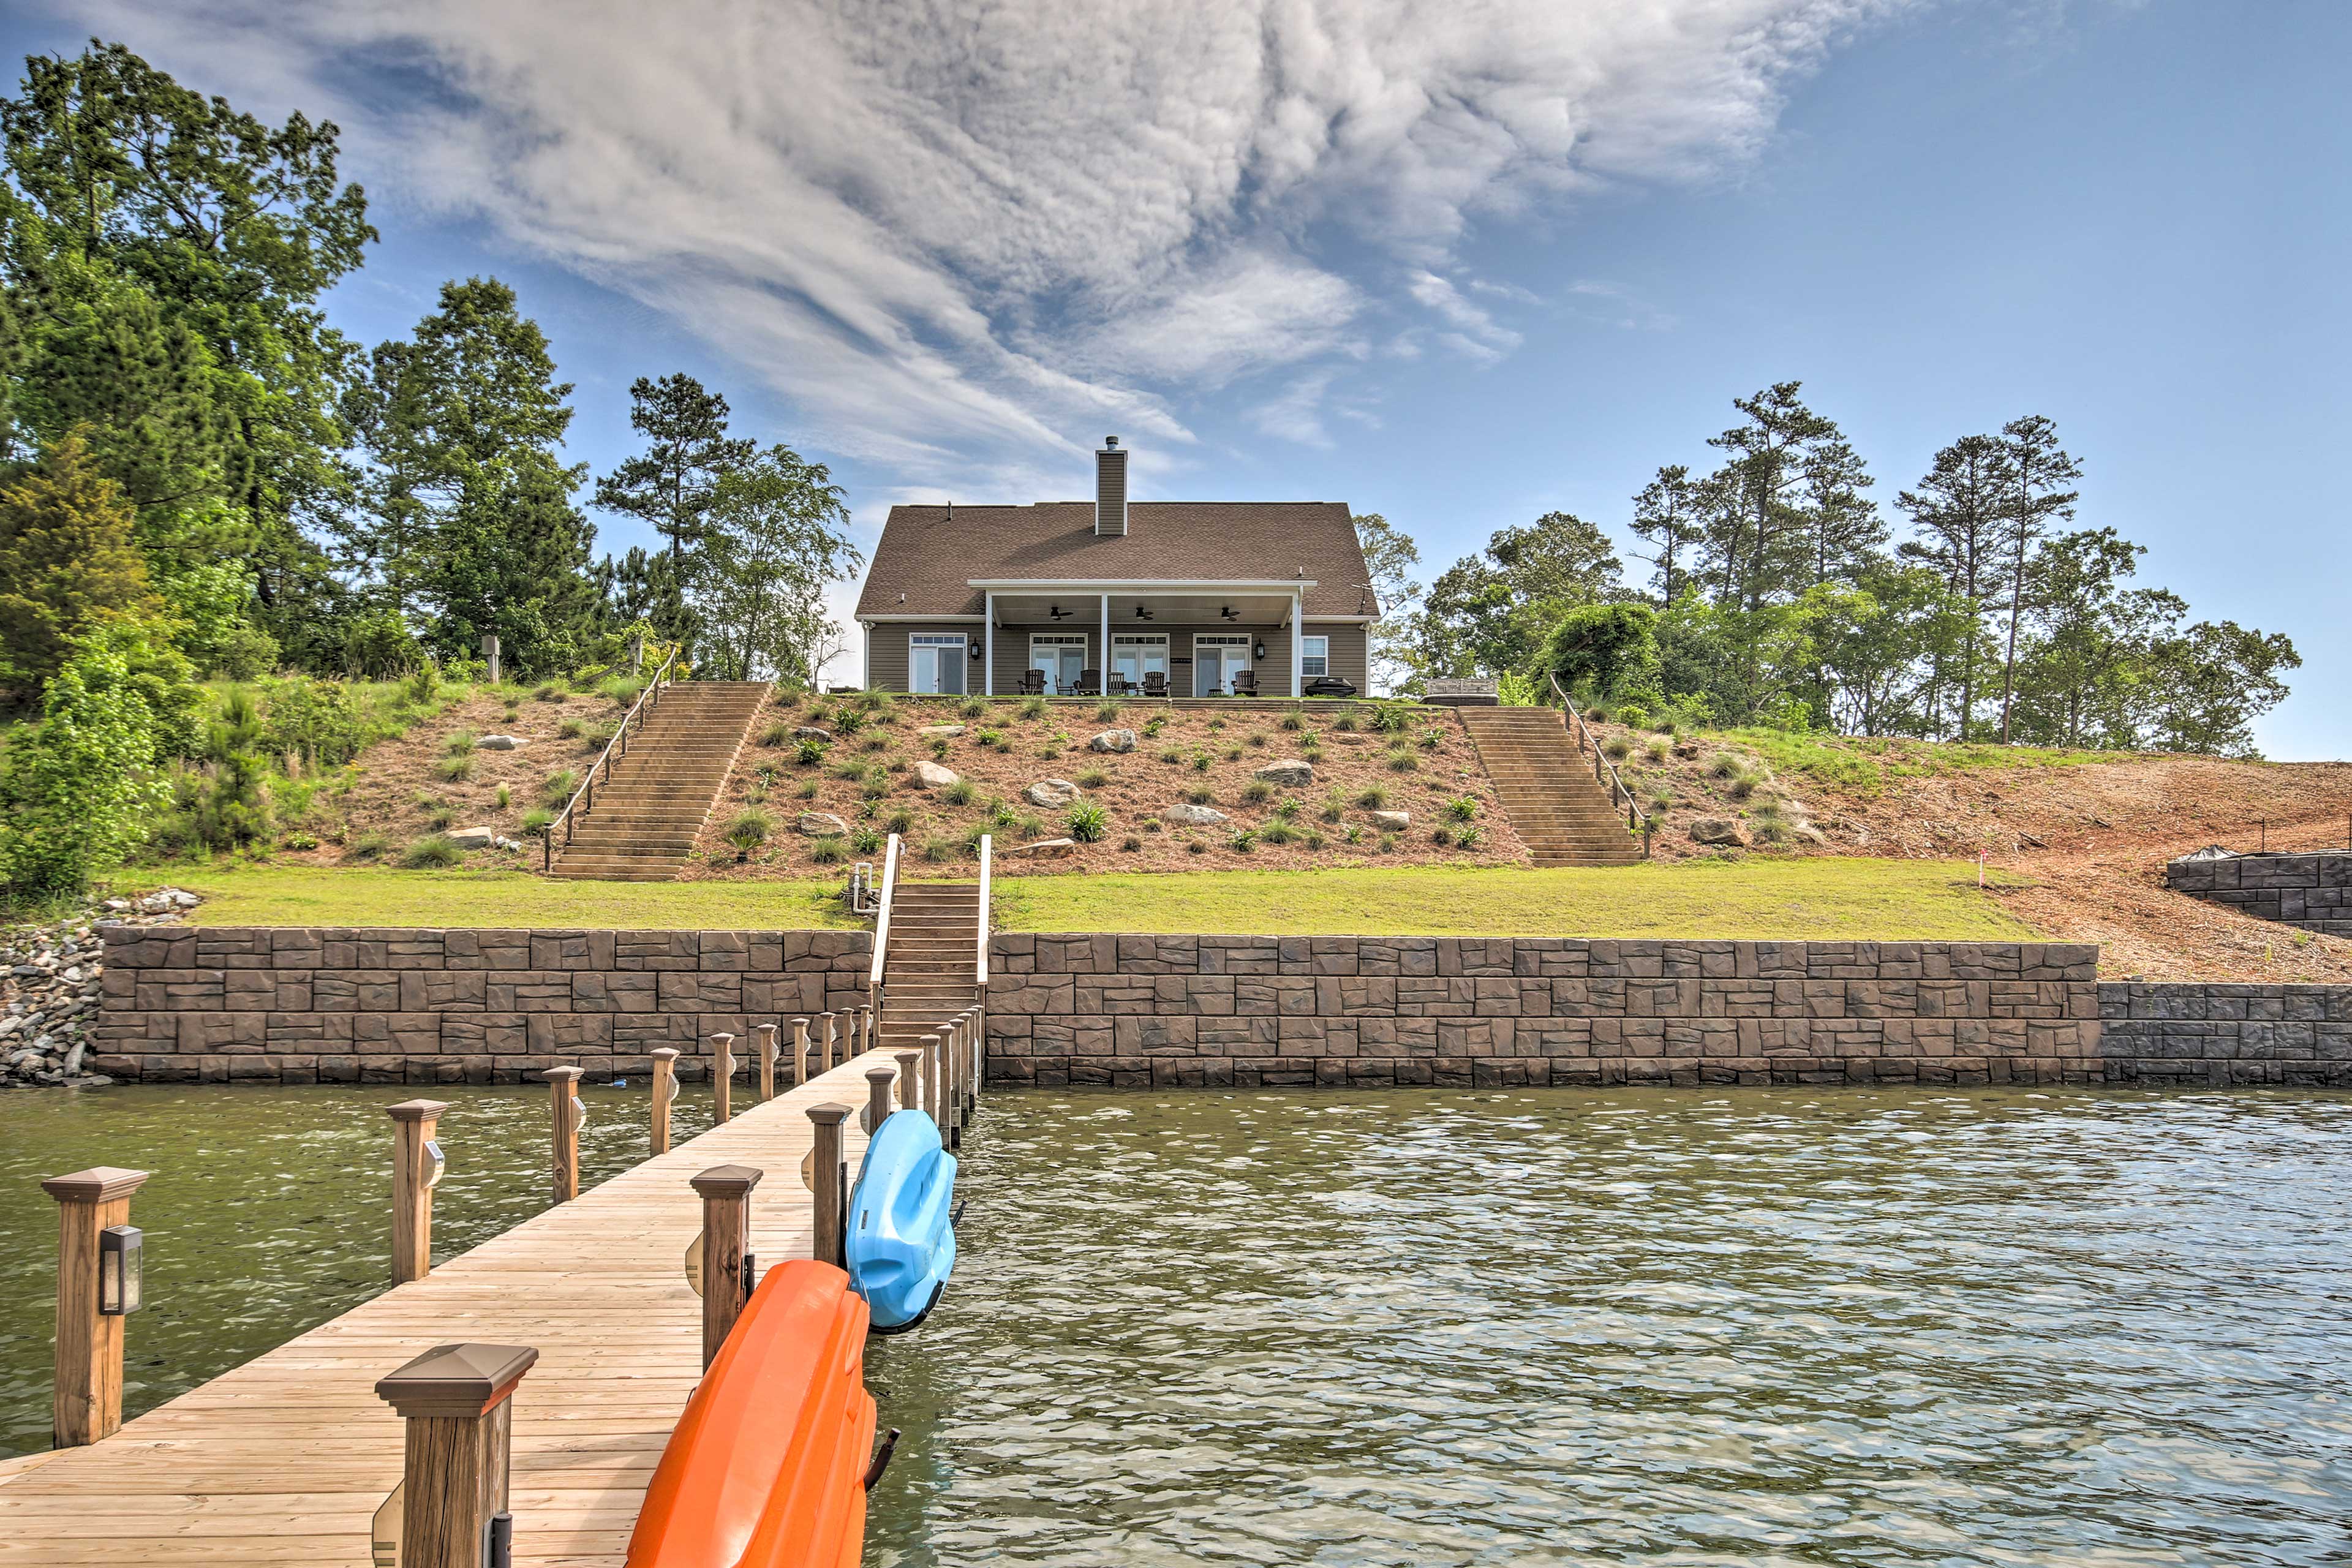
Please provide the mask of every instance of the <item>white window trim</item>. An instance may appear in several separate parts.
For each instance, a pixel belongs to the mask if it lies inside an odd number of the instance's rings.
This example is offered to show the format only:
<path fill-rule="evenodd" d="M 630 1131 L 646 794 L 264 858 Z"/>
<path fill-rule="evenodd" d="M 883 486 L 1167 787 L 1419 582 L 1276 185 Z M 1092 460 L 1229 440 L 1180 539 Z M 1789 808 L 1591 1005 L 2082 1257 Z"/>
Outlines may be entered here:
<path fill-rule="evenodd" d="M 908 690 L 912 693 L 945 695 L 960 694 L 968 682 L 963 677 L 962 663 L 969 657 L 969 637 L 964 633 L 909 633 L 908 637 Z M 931 666 L 935 686 L 927 692 L 918 685 L 918 675 L 921 652 L 932 653 Z M 959 678 L 958 691 L 950 692 L 945 688 L 940 664 L 950 649 L 956 661 L 955 668 Z"/>
<path fill-rule="evenodd" d="M 1300 654 L 1303 678 L 1315 679 L 1329 674 L 1329 650 L 1328 635 L 1310 635 L 1302 636 Z M 1321 664 L 1320 669 L 1307 667 L 1317 663 Z"/>

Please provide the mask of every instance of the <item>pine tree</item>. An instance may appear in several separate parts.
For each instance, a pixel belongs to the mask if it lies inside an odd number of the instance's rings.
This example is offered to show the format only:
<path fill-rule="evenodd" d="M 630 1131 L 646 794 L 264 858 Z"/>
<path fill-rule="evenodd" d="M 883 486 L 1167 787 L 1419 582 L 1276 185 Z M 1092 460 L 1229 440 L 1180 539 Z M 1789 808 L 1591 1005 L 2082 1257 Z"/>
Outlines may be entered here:
<path fill-rule="evenodd" d="M 1662 466 L 1652 482 L 1635 496 L 1631 531 L 1650 544 L 1654 554 L 1646 558 L 1656 569 L 1653 577 L 1660 605 L 1670 605 L 1688 585 L 1687 559 L 1706 538 L 1697 488 L 1685 465 Z"/>
<path fill-rule="evenodd" d="M 116 484 L 99 473 L 81 437 L 68 435 L 28 472 L 0 492 L 0 684 L 20 702 L 29 699 L 66 661 L 75 640 L 110 618 L 146 615 L 162 608 L 132 538 L 133 512 Z"/>
<path fill-rule="evenodd" d="M 702 518 L 711 505 L 716 485 L 726 474 L 751 461 L 758 443 L 727 437 L 730 410 L 724 396 L 708 391 L 691 375 L 677 373 L 654 381 L 640 377 L 632 385 L 631 426 L 650 441 L 647 451 L 627 459 L 596 482 L 595 506 L 642 519 L 670 542 L 670 562 L 683 574 L 689 548 L 702 541 Z"/>
<path fill-rule="evenodd" d="M 2054 423 L 2044 416 L 2031 416 L 2010 422 L 2001 432 L 2011 489 L 2004 543 L 2011 558 L 2011 582 L 2004 663 L 2000 738 L 2004 745 L 2011 740 L 2019 630 L 2026 598 L 2028 564 L 2033 553 L 2057 523 L 2072 519 L 2079 490 L 2060 488 L 2081 479 L 2080 467 L 2057 443 Z"/>
<path fill-rule="evenodd" d="M 1995 572 L 2011 492 L 2005 448 L 1995 437 L 1966 437 L 1939 451 L 1916 489 L 1901 492 L 1897 500 L 1924 537 L 1900 545 L 1899 554 L 1935 566 L 1966 605 L 1969 626 L 1962 648 L 1957 739 L 1969 739 L 1977 700 L 1976 671 L 1985 600 L 1984 591 Z"/>
<path fill-rule="evenodd" d="M 1804 496 L 1806 460 L 1816 447 L 1840 438 L 1835 424 L 1811 411 L 1800 400 L 1801 383 L 1789 381 L 1734 402 L 1747 421 L 1710 438 L 1710 445 L 1732 454 L 1723 468 L 1710 478 L 1704 490 L 1709 514 L 1706 548 L 1710 573 L 1719 580 L 1719 601 L 1727 607 L 1756 611 L 1769 600 L 1805 587 L 1811 555 Z"/>

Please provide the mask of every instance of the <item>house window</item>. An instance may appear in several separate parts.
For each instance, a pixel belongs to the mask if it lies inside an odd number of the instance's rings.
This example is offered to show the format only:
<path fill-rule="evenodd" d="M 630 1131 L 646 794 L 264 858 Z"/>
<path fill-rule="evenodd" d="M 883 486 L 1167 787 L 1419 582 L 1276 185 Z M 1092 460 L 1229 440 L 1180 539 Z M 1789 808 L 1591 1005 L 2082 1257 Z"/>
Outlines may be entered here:
<path fill-rule="evenodd" d="M 1030 668 L 1045 672 L 1048 691 L 1066 692 L 1075 689 L 1086 663 L 1088 638 L 1083 634 L 1070 635 L 1032 634 Z"/>
<path fill-rule="evenodd" d="M 918 634 L 909 637 L 909 691 L 916 693 L 959 694 L 964 692 L 968 641 L 963 634 Z"/>
<path fill-rule="evenodd" d="M 1166 677 L 1169 666 L 1169 637 L 1164 634 L 1136 634 L 1113 636 L 1113 672 L 1134 686 L 1140 687 L 1146 675 L 1155 673 Z"/>
<path fill-rule="evenodd" d="M 1252 636 L 1237 636 L 1196 634 L 1194 637 L 1194 696 L 1227 694 L 1233 674 L 1252 668 Z"/>
<path fill-rule="evenodd" d="M 1325 636 L 1308 636 L 1302 638 L 1301 654 L 1301 670 L 1304 678 L 1310 680 L 1328 675 L 1328 638 Z"/>

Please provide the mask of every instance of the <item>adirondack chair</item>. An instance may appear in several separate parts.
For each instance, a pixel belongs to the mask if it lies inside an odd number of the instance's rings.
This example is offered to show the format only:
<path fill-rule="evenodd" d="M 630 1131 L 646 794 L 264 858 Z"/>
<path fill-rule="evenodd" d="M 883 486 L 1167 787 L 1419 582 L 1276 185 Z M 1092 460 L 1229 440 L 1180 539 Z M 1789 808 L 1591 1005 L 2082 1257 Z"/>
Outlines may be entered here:
<path fill-rule="evenodd" d="M 1022 673 L 1018 694 L 1024 696 L 1043 695 L 1046 692 L 1047 675 L 1043 669 L 1033 668 Z"/>
<path fill-rule="evenodd" d="M 1231 678 L 1232 694 L 1237 697 L 1257 697 L 1259 693 L 1257 683 L 1257 675 L 1255 669 L 1241 669 L 1234 672 Z"/>
<path fill-rule="evenodd" d="M 1142 694 L 1147 698 L 1166 698 L 1169 694 L 1168 678 L 1165 672 L 1157 670 L 1145 672 L 1142 681 Z"/>

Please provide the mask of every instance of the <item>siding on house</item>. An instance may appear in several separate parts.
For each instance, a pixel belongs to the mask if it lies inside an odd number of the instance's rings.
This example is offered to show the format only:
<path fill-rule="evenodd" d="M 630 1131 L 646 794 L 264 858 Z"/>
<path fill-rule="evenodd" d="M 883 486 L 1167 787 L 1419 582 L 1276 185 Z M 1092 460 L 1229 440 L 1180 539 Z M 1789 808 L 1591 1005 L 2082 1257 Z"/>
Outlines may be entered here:
<path fill-rule="evenodd" d="M 938 624 L 885 622 L 870 627 L 866 684 L 868 689 L 904 693 L 908 688 L 910 637 L 915 634 L 961 635 L 968 637 L 981 629 L 976 623 L 942 622 Z M 965 658 L 970 690 L 980 689 L 982 661 Z"/>
<path fill-rule="evenodd" d="M 1179 695 L 1192 695 L 1190 661 L 1195 634 L 1247 635 L 1265 643 L 1266 657 L 1255 662 L 1265 695 L 1287 695 L 1291 654 L 1288 628 L 1225 622 L 1123 624 L 1113 621 L 1113 637 L 1139 631 L 1169 637 L 1171 681 L 1183 680 Z M 1058 623 L 999 626 L 992 633 L 996 694 L 1015 693 L 1023 672 L 1030 667 L 1031 634 L 1085 637 L 1087 668 L 1105 668 L 1099 619 L 1073 618 Z M 890 622 L 868 627 L 867 684 L 877 690 L 907 691 L 912 634 L 971 635 L 979 629 L 975 625 L 943 622 L 936 625 Z M 1328 637 L 1330 670 L 1369 692 L 1365 627 L 1360 623 L 1314 621 L 1306 623 L 1308 635 Z M 982 691 L 984 662 L 966 659 L 967 690 Z"/>

